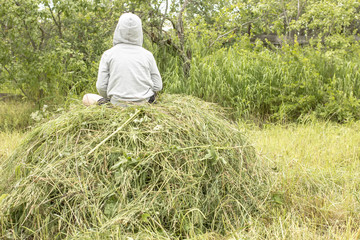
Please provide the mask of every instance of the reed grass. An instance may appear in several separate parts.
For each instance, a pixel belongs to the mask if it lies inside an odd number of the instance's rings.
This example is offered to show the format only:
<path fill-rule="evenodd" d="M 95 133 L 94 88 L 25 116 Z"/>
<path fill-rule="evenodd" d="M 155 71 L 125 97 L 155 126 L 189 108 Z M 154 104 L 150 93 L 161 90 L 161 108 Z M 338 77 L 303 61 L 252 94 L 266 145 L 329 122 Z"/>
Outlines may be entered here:
<path fill-rule="evenodd" d="M 230 47 L 206 52 L 198 50 L 192 57 L 190 78 L 184 79 L 176 59 L 170 56 L 163 69 L 166 86 L 165 91 L 172 93 L 184 93 L 202 98 L 207 101 L 219 103 L 222 107 L 232 108 L 234 118 L 254 118 L 279 122 L 292 122 L 312 114 L 319 119 L 332 120 L 338 122 L 346 122 L 360 119 L 360 94 L 359 90 L 360 74 L 360 61 L 358 57 L 360 50 L 359 44 L 352 44 L 348 50 L 342 49 L 324 49 L 324 45 L 301 47 L 296 44 L 292 46 L 286 45 L 279 49 L 268 49 L 259 44 L 245 44 L 250 40 L 244 39 Z"/>

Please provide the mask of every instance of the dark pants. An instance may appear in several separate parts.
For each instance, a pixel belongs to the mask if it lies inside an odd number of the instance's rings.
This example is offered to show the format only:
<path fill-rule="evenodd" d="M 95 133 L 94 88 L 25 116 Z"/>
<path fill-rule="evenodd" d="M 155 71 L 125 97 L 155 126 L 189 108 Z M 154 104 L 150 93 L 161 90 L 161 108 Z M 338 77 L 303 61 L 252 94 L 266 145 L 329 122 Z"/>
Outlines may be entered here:
<path fill-rule="evenodd" d="M 97 101 L 97 105 L 101 105 L 105 104 L 110 103 L 110 99 L 108 98 L 102 98 Z M 155 94 L 153 95 L 149 98 L 149 99 L 148 103 L 153 104 L 157 103 L 155 102 L 156 100 L 156 94 Z"/>

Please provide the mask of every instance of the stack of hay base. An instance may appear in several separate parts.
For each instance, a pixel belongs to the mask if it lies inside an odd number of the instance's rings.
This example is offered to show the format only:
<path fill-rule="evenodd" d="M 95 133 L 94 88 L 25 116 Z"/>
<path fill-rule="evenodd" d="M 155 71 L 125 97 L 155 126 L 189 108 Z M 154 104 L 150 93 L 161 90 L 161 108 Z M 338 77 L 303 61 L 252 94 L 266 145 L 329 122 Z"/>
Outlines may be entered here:
<path fill-rule="evenodd" d="M 260 211 L 267 191 L 267 181 L 252 147 L 245 140 L 234 124 L 225 119 L 223 110 L 214 104 L 207 103 L 195 98 L 176 95 L 163 95 L 159 104 L 139 107 L 119 108 L 111 108 L 106 106 L 82 107 L 75 107 L 57 118 L 35 128 L 11 157 L 1 164 L 0 189 L 0 238 L 42 239 L 85 238 L 117 236 L 140 236 L 145 234 L 151 238 L 178 238 L 191 237 L 207 233 L 225 234 L 246 226 L 247 219 Z"/>

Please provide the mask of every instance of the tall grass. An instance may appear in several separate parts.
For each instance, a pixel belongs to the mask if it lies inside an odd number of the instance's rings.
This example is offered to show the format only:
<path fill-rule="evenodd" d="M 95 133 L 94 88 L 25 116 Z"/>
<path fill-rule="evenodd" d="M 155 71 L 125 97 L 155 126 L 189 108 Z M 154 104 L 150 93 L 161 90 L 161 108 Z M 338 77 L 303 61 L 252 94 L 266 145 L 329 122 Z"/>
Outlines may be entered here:
<path fill-rule="evenodd" d="M 16 130 L 24 130 L 35 121 L 31 118 L 31 114 L 36 110 L 35 105 L 29 102 L 23 101 L 0 101 L 0 132 L 10 132 Z"/>
<path fill-rule="evenodd" d="M 198 51 L 193 56 L 190 77 L 185 80 L 181 74 L 181 68 L 177 67 L 179 62 L 173 57 L 169 57 L 167 68 L 162 62 L 166 91 L 170 92 L 191 94 L 208 101 L 216 102 L 225 107 L 231 107 L 235 117 L 244 117 L 254 116 L 258 118 L 284 122 L 297 120 L 311 115 L 324 119 L 329 119 L 340 122 L 360 119 L 360 92 L 359 88 L 360 78 L 360 61 L 358 57 L 360 50 L 359 44 L 354 44 L 345 49 L 324 49 L 322 45 L 305 47 L 284 45 L 281 49 L 271 49 L 263 47 L 260 43 L 253 45 L 245 43 L 249 40 L 244 39 L 245 42 L 211 52 Z"/>
<path fill-rule="evenodd" d="M 10 131 L 0 132 L 0 165 L 1 163 L 1 162 L 10 156 L 10 155 L 16 148 L 20 143 L 22 140 L 25 134 L 21 131 L 18 131 L 14 130 L 16 131 Z"/>
<path fill-rule="evenodd" d="M 27 127 L 33 123 L 33 120 L 30 115 L 34 109 L 34 105 L 28 102 L 11 100 L 4 101 L 0 101 L 0 163 L 11 154 L 21 141 L 23 137 Z"/>

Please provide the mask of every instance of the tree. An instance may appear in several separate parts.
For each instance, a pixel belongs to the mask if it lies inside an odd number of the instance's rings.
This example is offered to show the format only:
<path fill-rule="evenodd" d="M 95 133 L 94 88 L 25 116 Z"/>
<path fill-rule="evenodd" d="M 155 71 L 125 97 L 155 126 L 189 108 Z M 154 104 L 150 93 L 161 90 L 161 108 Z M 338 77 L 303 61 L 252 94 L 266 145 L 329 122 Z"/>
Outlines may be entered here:
<path fill-rule="evenodd" d="M 355 0 L 330 0 L 326 1 L 308 0 L 207 0 L 203 1 L 191 0 L 135 0 L 131 1 L 117 0 L 0 0 L 0 84 L 7 85 L 19 90 L 28 98 L 36 102 L 47 101 L 54 98 L 62 98 L 70 93 L 79 94 L 93 85 L 96 78 L 98 64 L 101 54 L 111 46 L 113 31 L 121 14 L 125 12 L 133 12 L 141 17 L 146 38 L 159 48 L 167 50 L 159 54 L 165 59 L 170 55 L 181 60 L 182 75 L 186 78 L 191 74 L 191 64 L 194 55 L 206 56 L 212 52 L 240 41 L 243 36 L 252 37 L 263 34 L 275 34 L 279 37 L 294 39 L 295 35 L 311 38 L 323 38 L 329 47 L 340 47 L 349 42 L 360 29 L 360 3 Z"/>

